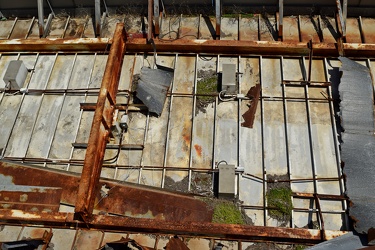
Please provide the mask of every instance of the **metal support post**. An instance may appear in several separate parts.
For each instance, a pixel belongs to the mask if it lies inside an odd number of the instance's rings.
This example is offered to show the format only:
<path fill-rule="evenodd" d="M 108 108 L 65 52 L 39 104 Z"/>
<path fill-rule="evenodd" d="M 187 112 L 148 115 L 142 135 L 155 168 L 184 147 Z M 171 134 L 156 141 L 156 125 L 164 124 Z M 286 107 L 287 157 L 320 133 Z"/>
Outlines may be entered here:
<path fill-rule="evenodd" d="M 153 0 L 148 0 L 148 25 L 147 40 L 149 41 L 151 41 L 149 40 L 153 38 L 152 29 L 153 31 Z"/>
<path fill-rule="evenodd" d="M 38 0 L 37 5 L 38 3 L 38 16 L 39 32 L 39 36 L 42 37 L 43 37 L 44 33 L 44 11 L 43 0 Z"/>
<path fill-rule="evenodd" d="M 278 40 L 281 41 L 283 40 L 283 0 L 279 0 L 279 10 L 278 27 Z"/>
<path fill-rule="evenodd" d="M 341 3 L 340 0 L 336 0 L 337 10 L 338 12 L 339 20 L 338 24 L 341 37 L 344 38 L 346 34 L 345 30 L 346 30 L 344 17 L 343 16 L 343 12 L 341 7 Z"/>
<path fill-rule="evenodd" d="M 100 37 L 101 31 L 101 15 L 100 0 L 95 0 L 95 33 L 97 37 Z"/>
<path fill-rule="evenodd" d="M 346 37 L 346 27 L 347 11 L 347 0 L 343 0 L 343 20 L 344 26 L 343 33 L 343 37 Z"/>
<path fill-rule="evenodd" d="M 155 35 L 158 36 L 160 32 L 159 29 L 159 19 L 160 13 L 159 0 L 154 0 L 154 23 L 155 31 Z"/>
<path fill-rule="evenodd" d="M 216 21 L 216 40 L 220 40 L 221 30 L 221 0 L 215 0 L 215 5 Z"/>

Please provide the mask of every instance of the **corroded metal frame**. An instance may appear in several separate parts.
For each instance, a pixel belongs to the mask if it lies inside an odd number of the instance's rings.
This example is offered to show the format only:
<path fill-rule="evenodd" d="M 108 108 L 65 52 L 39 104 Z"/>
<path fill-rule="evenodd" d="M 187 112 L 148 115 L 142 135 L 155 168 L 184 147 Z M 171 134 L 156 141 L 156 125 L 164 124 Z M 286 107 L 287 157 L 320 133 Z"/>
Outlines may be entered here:
<path fill-rule="evenodd" d="M 75 212 L 78 217 L 76 217 L 87 221 L 92 214 L 96 197 L 96 193 L 98 192 L 98 185 L 106 147 L 108 141 L 114 113 L 116 101 L 116 97 L 121 71 L 122 64 L 126 48 L 125 43 L 126 35 L 123 23 L 119 23 L 116 27 L 104 74 L 97 102 L 89 139 L 83 168 L 78 191 L 78 195 L 75 206 Z"/>
<path fill-rule="evenodd" d="M 254 226 L 230 224 L 220 224 L 204 222 L 188 222 L 155 220 L 151 219 L 123 217 L 102 215 L 92 215 L 90 223 L 86 223 L 75 220 L 73 213 L 42 213 L 28 212 L 20 213 L 19 210 L 4 210 L 0 215 L 0 221 L 5 221 L 10 224 L 14 223 L 31 224 L 41 224 L 46 227 L 71 228 L 69 227 L 82 228 L 89 228 L 101 230 L 121 231 L 150 233 L 171 234 L 186 236 L 200 236 L 231 240 L 261 241 L 291 243 L 305 243 L 314 244 L 346 234 L 348 232 L 340 231 L 326 231 L 310 229 Z"/>
<path fill-rule="evenodd" d="M 348 57 L 375 58 L 375 44 L 353 43 L 326 43 L 294 42 L 272 41 L 253 41 L 231 40 L 206 40 L 198 39 L 192 40 L 184 39 L 167 41 L 156 38 L 153 39 L 157 52 L 182 53 L 190 53 L 240 55 L 247 55 L 251 54 L 258 55 L 273 55 L 296 56 L 308 56 L 312 47 L 315 57 L 337 57 L 342 52 Z M 24 39 L 4 40 L 0 40 L 0 53 L 27 52 L 102 52 L 115 45 L 115 39 L 99 38 L 79 38 L 77 39 L 56 39 L 30 40 Z M 154 52 L 154 46 L 148 42 L 147 38 L 127 38 L 124 43 L 126 46 L 126 52 L 132 53 L 143 52 Z"/>

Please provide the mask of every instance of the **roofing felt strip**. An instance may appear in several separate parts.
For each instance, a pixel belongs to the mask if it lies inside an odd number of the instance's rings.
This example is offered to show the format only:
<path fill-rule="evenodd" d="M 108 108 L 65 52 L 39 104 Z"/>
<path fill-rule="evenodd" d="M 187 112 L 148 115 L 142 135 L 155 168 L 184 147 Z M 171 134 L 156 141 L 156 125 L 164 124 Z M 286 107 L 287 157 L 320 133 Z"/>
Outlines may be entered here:
<path fill-rule="evenodd" d="M 343 65 L 340 69 L 343 73 L 339 87 L 341 115 L 342 125 L 345 131 L 342 135 L 341 153 L 343 162 L 345 163 L 344 170 L 346 177 L 346 192 L 353 205 L 349 209 L 349 214 L 355 221 L 355 230 L 360 233 L 367 233 L 368 229 L 375 226 L 375 200 L 374 196 L 375 190 L 375 163 L 373 159 L 375 158 L 375 140 L 374 133 L 373 96 L 372 82 L 370 72 L 368 68 L 358 63 L 343 57 L 339 57 Z"/>

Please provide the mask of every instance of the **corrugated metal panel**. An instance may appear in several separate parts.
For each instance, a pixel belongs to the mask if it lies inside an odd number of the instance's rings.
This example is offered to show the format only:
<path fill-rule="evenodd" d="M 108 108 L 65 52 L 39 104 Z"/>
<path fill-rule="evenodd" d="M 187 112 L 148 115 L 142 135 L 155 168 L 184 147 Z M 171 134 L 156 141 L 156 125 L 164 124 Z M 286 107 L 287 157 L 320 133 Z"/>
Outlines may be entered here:
<path fill-rule="evenodd" d="M 344 172 L 346 175 L 346 182 L 347 194 L 353 204 L 349 209 L 349 215 L 354 218 L 356 231 L 360 233 L 367 233 L 368 229 L 375 226 L 375 204 L 373 196 L 375 192 L 375 179 L 374 175 L 375 167 L 374 161 L 375 151 L 374 123 L 372 82 L 369 69 L 358 63 L 346 58 L 340 57 L 342 64 L 340 69 L 343 73 L 339 88 L 341 101 L 340 104 L 342 125 L 345 131 L 342 134 L 342 143 L 341 147 L 342 153 L 342 160 L 344 163 Z"/>

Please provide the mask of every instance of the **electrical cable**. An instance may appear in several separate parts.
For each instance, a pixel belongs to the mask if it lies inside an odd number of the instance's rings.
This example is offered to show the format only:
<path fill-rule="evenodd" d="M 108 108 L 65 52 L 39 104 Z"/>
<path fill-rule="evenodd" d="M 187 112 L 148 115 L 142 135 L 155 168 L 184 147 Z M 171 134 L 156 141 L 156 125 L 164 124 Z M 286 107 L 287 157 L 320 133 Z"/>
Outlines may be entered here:
<path fill-rule="evenodd" d="M 218 96 L 219 100 L 223 102 L 234 101 L 236 98 L 236 96 L 235 96 L 231 95 L 233 96 L 226 98 L 228 99 L 223 99 L 224 96 L 225 98 L 225 92 L 227 91 L 224 90 L 220 91 L 220 92 Z"/>
<path fill-rule="evenodd" d="M 121 147 L 123 139 L 123 135 L 125 131 L 125 130 L 122 129 L 121 133 L 120 134 L 119 144 L 116 155 L 113 157 L 108 159 L 104 159 L 103 163 L 109 163 L 111 164 L 116 162 L 119 156 L 121 151 Z"/>
<path fill-rule="evenodd" d="M 216 165 L 216 167 L 217 169 L 219 165 L 224 162 L 227 166 L 228 165 L 227 161 L 223 160 L 219 161 Z"/>

